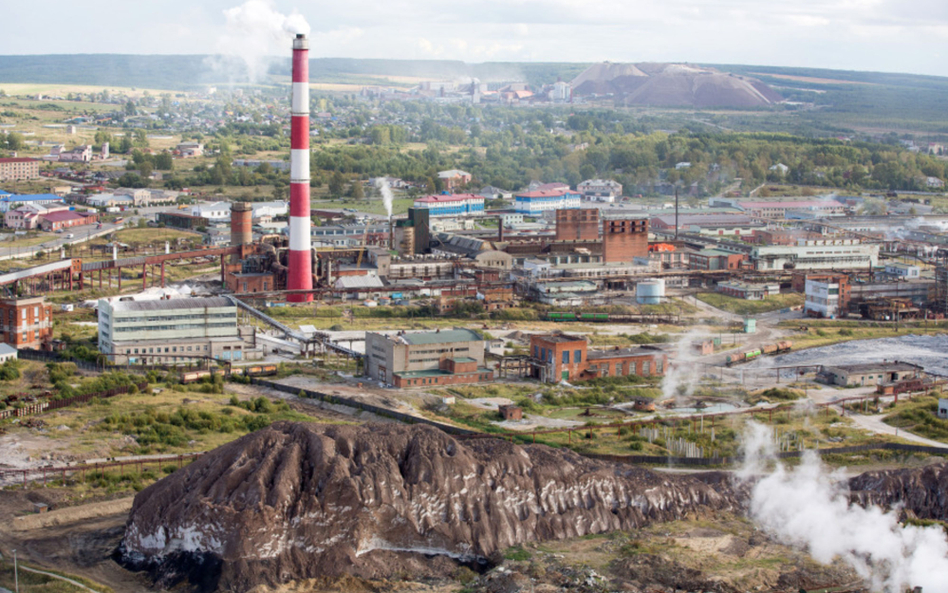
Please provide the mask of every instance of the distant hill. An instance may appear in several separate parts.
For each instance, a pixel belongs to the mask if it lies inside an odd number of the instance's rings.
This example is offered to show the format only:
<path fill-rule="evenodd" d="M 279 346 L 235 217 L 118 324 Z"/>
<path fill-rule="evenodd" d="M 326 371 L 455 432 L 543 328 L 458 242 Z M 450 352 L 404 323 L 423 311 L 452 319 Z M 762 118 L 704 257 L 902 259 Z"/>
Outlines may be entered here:
<path fill-rule="evenodd" d="M 613 95 L 623 104 L 628 105 L 705 108 L 710 107 L 725 107 L 748 108 L 772 105 L 783 100 L 781 95 L 765 83 L 752 77 L 719 71 L 713 68 L 681 64 L 648 63 L 634 64 L 620 64 L 604 63 L 591 66 L 571 81 L 574 96 Z"/>
<path fill-rule="evenodd" d="M 247 72 L 243 63 L 235 59 L 204 55 L 148 55 L 81 54 L 71 55 L 0 56 L 0 83 L 68 84 L 188 90 L 204 86 L 247 82 Z M 554 82 L 558 77 L 571 78 L 589 65 L 573 63 L 516 63 L 494 62 L 475 64 L 444 60 L 402 60 L 327 58 L 317 58 L 310 61 L 310 73 L 312 82 L 335 82 L 361 84 L 384 84 L 384 80 L 372 80 L 365 77 L 404 77 L 445 80 L 477 78 L 485 82 L 501 82 L 522 81 L 538 85 Z M 290 72 L 290 59 L 274 58 L 270 66 L 269 74 L 285 78 Z"/>

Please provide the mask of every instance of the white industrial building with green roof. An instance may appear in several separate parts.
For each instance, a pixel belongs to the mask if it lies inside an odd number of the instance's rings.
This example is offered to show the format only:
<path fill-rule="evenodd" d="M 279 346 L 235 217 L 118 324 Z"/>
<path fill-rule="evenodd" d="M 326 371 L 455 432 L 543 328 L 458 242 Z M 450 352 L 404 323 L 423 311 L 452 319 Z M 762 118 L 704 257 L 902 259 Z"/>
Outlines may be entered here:
<path fill-rule="evenodd" d="M 493 372 L 485 367 L 485 354 L 486 342 L 482 336 L 473 330 L 461 328 L 457 329 L 416 332 L 399 332 L 391 333 L 365 332 L 366 346 L 365 371 L 366 376 L 386 384 L 401 387 L 421 387 L 462 383 L 472 383 L 493 380 Z"/>

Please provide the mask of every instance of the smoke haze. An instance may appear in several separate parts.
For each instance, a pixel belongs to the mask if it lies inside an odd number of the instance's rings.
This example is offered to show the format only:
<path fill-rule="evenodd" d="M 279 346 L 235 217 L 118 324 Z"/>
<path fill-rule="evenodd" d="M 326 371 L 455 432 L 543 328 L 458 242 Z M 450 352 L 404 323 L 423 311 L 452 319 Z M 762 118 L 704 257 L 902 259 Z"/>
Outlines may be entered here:
<path fill-rule="evenodd" d="M 828 471 L 815 453 L 807 452 L 800 467 L 788 469 L 778 462 L 774 472 L 762 478 L 754 485 L 749 508 L 750 517 L 772 534 L 790 544 L 805 547 L 813 558 L 822 563 L 829 563 L 838 556 L 869 581 L 874 591 L 889 593 L 902 593 L 906 587 L 922 587 L 925 593 L 948 593 L 948 542 L 942 529 L 938 527 L 903 526 L 899 523 L 897 511 L 885 511 L 877 507 L 863 507 L 849 503 L 846 479 L 842 474 Z M 745 466 L 739 477 L 745 479 L 759 473 L 774 451 L 772 430 L 753 422 L 745 433 Z"/>

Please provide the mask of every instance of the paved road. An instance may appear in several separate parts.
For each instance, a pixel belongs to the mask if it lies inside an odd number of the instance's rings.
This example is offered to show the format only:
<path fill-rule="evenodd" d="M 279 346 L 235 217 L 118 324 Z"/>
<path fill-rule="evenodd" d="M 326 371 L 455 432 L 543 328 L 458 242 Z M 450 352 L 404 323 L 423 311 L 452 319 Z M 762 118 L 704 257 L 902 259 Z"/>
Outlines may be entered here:
<path fill-rule="evenodd" d="M 70 228 L 41 244 L 28 247 L 4 247 L 0 242 L 0 260 L 31 258 L 37 251 L 46 251 L 58 249 L 67 244 L 79 244 L 100 236 L 104 236 L 124 226 L 120 224 L 103 224 L 101 228 L 97 228 L 97 225 L 87 225 Z M 74 236 L 71 238 L 67 238 L 69 234 Z"/>
<path fill-rule="evenodd" d="M 886 415 L 867 415 L 847 413 L 846 416 L 849 419 L 858 427 L 876 434 L 890 436 L 894 436 L 926 446 L 945 448 L 947 444 L 919 436 L 884 423 L 883 419 Z"/>

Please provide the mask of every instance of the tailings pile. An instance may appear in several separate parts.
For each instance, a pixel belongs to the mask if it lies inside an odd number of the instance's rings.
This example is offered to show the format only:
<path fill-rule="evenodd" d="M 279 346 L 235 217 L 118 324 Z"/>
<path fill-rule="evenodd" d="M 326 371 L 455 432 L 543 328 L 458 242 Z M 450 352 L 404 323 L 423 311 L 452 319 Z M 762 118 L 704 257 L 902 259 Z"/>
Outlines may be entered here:
<path fill-rule="evenodd" d="M 298 423 L 278 423 L 219 448 L 137 494 L 118 554 L 123 565 L 150 571 L 160 586 L 172 586 L 187 579 L 205 589 L 223 588 L 242 591 L 262 583 L 274 584 L 307 578 L 352 575 L 366 578 L 448 575 L 460 564 L 487 569 L 499 560 L 499 551 L 524 542 L 561 539 L 641 527 L 651 522 L 682 519 L 713 510 L 738 510 L 743 497 L 722 474 L 710 473 L 696 477 L 660 475 L 645 469 L 591 460 L 569 451 L 540 446 L 519 446 L 495 439 L 461 441 L 427 426 L 379 425 L 345 426 Z"/>

